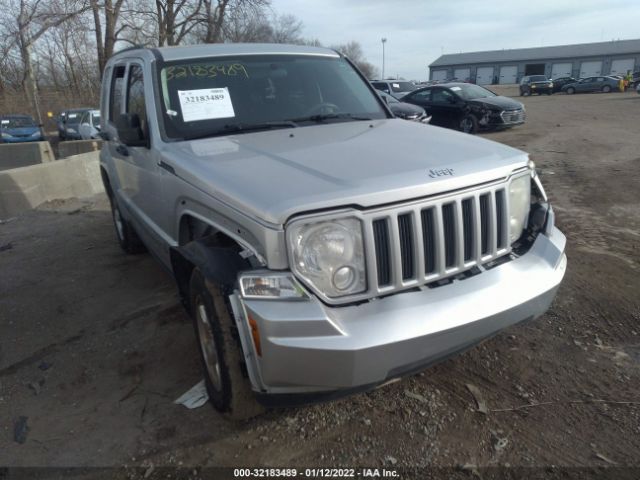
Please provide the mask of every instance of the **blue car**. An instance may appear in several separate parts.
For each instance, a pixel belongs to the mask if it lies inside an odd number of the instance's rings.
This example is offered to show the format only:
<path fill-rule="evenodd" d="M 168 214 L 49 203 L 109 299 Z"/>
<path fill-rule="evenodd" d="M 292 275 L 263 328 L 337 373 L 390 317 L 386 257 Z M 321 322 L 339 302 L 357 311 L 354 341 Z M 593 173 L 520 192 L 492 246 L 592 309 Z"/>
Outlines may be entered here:
<path fill-rule="evenodd" d="M 41 126 L 37 124 L 31 116 L 25 115 L 6 115 L 0 117 L 0 127 L 1 137 L 0 142 L 5 143 L 14 143 L 38 141 L 45 141 L 44 131 L 43 133 Z"/>

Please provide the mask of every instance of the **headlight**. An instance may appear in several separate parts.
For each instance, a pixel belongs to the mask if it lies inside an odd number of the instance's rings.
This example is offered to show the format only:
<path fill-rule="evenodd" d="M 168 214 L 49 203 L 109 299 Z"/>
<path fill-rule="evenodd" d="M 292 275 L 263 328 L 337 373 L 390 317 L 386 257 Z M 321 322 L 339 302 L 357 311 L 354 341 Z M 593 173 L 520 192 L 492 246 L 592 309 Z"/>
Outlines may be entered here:
<path fill-rule="evenodd" d="M 530 171 L 528 174 L 520 176 L 511 180 L 509 187 L 509 203 L 510 213 L 509 226 L 510 244 L 519 239 L 525 227 L 530 208 L 530 198 L 531 176 Z"/>
<path fill-rule="evenodd" d="M 32 134 L 31 133 L 31 137 L 39 137 L 41 136 L 41 132 L 37 131 L 35 132 Z"/>
<path fill-rule="evenodd" d="M 2 135 L 1 133 L 2 138 L 12 138 L 12 135 L 3 132 Z"/>
<path fill-rule="evenodd" d="M 340 219 L 310 223 L 306 221 L 293 222 L 287 229 L 290 258 L 292 270 L 317 291 L 327 297 L 340 297 L 361 292 L 366 289 L 365 266 L 361 222 L 355 218 Z"/>
<path fill-rule="evenodd" d="M 68 128 L 66 129 L 67 133 L 76 133 L 76 130 L 73 128 Z"/>

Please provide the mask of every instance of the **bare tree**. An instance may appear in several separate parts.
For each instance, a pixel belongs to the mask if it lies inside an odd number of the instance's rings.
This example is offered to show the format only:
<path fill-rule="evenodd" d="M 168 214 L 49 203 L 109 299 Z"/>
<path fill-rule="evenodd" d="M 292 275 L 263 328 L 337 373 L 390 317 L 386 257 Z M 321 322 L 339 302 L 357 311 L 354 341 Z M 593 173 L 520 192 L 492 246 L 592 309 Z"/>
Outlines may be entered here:
<path fill-rule="evenodd" d="M 350 59 L 361 71 L 369 79 L 373 78 L 378 75 L 376 67 L 367 61 L 364 56 L 360 43 L 356 41 L 351 41 L 345 44 L 343 44 L 330 47 L 338 51 Z"/>
<path fill-rule="evenodd" d="M 124 28 L 119 22 L 121 12 L 124 0 L 102 0 L 102 4 L 97 0 L 89 0 L 94 21 L 96 46 L 98 66 L 100 76 L 101 78 L 107 61 L 113 55 L 116 44 Z"/>
<path fill-rule="evenodd" d="M 66 21 L 86 11 L 87 7 L 83 1 L 67 0 L 44 2 L 40 0 L 1 0 L 0 8 L 4 15 L 3 21 L 4 33 L 11 43 L 17 48 L 22 66 L 24 91 L 28 103 L 34 110 L 41 123 L 42 119 L 38 102 L 36 78 L 34 74 L 33 59 L 32 55 L 34 44 L 49 30 L 57 27 Z M 18 12 L 18 16 L 11 16 L 11 12 Z"/>

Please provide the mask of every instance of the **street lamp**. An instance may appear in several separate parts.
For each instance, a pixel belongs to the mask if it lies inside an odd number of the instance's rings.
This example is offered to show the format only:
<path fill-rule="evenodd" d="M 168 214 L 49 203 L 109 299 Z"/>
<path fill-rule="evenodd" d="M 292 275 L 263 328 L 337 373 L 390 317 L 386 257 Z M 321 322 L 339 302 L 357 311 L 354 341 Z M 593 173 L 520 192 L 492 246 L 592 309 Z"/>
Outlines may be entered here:
<path fill-rule="evenodd" d="M 387 40 L 386 38 L 382 38 L 381 40 L 382 44 L 382 80 L 384 80 L 385 76 L 385 44 Z"/>

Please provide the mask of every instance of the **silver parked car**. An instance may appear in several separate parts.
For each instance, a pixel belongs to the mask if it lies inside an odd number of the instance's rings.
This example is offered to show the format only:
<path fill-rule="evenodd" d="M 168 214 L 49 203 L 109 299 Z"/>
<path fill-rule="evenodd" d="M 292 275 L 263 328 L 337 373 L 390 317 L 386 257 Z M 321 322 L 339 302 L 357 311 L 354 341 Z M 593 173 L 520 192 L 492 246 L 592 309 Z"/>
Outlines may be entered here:
<path fill-rule="evenodd" d="M 99 137 L 99 133 L 101 128 L 101 118 L 99 110 L 88 110 L 82 114 L 79 125 L 78 129 L 81 139 L 86 140 L 95 139 Z"/>
<path fill-rule="evenodd" d="M 257 413 L 260 405 L 287 405 L 324 400 L 367 389 L 417 371 L 469 347 L 511 325 L 543 315 L 552 301 L 566 270 L 565 237 L 554 225 L 554 213 L 527 153 L 499 144 L 453 131 L 394 118 L 386 104 L 347 58 L 330 49 L 285 45 L 217 44 L 122 51 L 108 61 L 102 86 L 101 104 L 104 146 L 101 152 L 101 174 L 110 200 L 118 242 L 127 253 L 150 250 L 174 276 L 183 302 L 193 319 L 209 395 L 215 408 L 243 417 Z"/>

